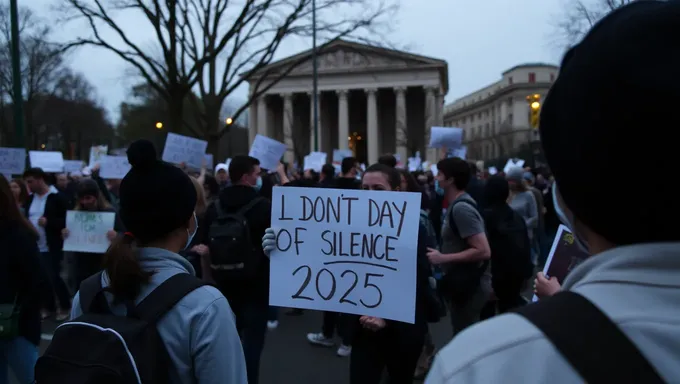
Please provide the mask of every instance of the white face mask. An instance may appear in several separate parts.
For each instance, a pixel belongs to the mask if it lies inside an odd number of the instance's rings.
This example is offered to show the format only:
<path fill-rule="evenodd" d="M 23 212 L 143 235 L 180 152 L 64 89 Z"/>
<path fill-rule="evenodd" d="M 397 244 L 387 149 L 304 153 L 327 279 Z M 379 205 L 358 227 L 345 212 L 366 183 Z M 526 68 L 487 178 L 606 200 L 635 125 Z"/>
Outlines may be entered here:
<path fill-rule="evenodd" d="M 586 241 L 580 238 L 575 231 L 572 221 L 568 217 L 564 211 L 560 206 L 557 196 L 557 184 L 553 182 L 552 187 L 552 196 L 554 208 L 557 216 L 562 223 L 567 226 L 574 236 L 577 244 L 584 252 L 589 253 L 589 247 Z"/>
<path fill-rule="evenodd" d="M 187 228 L 187 232 L 188 236 L 187 242 L 184 248 L 186 250 L 190 245 L 197 232 L 198 228 L 197 216 L 196 215 L 194 211 L 193 216 L 195 224 L 195 227 L 192 233 L 191 234 Z"/>

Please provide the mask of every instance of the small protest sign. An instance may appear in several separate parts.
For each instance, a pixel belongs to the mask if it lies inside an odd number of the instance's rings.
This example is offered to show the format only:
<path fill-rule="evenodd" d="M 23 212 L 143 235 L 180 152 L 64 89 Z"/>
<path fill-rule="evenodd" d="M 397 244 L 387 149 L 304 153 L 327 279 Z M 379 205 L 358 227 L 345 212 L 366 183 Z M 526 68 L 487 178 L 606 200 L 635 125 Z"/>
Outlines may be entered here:
<path fill-rule="evenodd" d="M 41 168 L 44 172 L 51 173 L 58 173 L 63 172 L 64 164 L 63 154 L 58 151 L 29 151 L 29 158 L 31 167 Z"/>
<path fill-rule="evenodd" d="M 277 170 L 281 157 L 286 153 L 287 145 L 271 138 L 258 134 L 257 134 L 252 144 L 248 155 L 259 160 L 261 168 L 267 169 L 271 172 L 275 172 Z"/>
<path fill-rule="evenodd" d="M 5 174 L 23 174 L 25 168 L 26 150 L 22 148 L 14 148 L 0 147 L 0 173 Z"/>
<path fill-rule="evenodd" d="M 75 172 L 79 172 L 83 169 L 84 165 L 84 162 L 80 160 L 64 160 L 64 172 L 69 173 Z"/>
<path fill-rule="evenodd" d="M 271 223 L 277 233 L 276 248 L 271 255 L 270 292 L 270 305 L 366 315 L 410 323 L 415 321 L 416 271 L 420 205 L 421 197 L 416 193 L 282 187 L 275 187 L 273 191 Z"/>
<path fill-rule="evenodd" d="M 201 169 L 202 166 L 205 159 L 205 153 L 207 146 L 207 141 L 180 135 L 173 133 L 168 133 L 165 144 L 161 160 L 175 164 L 179 164 L 183 163 L 187 166 L 194 169 Z"/>
<path fill-rule="evenodd" d="M 560 225 L 550 251 L 548 258 L 544 267 L 543 272 L 547 277 L 556 277 L 561 286 L 569 272 L 590 256 L 587 252 L 586 252 L 577 244 L 573 234 L 566 226 Z M 534 294 L 533 301 L 539 300 Z"/>
<path fill-rule="evenodd" d="M 129 171 L 131 167 L 126 156 L 102 156 L 100 159 L 100 177 L 104 179 L 123 179 Z"/>
<path fill-rule="evenodd" d="M 63 251 L 94 253 L 104 253 L 109 248 L 110 242 L 107 237 L 107 232 L 114 229 L 115 213 L 107 212 L 73 211 L 67 211 L 66 223 L 66 227 L 69 231 L 69 236 L 64 240 Z"/>

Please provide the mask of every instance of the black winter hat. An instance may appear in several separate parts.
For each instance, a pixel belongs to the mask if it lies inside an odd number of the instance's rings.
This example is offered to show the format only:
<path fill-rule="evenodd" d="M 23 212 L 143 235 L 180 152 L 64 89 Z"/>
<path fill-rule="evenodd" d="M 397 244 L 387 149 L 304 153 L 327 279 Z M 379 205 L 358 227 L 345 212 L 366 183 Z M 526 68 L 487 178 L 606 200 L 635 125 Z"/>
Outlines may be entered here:
<path fill-rule="evenodd" d="M 547 96 L 541 114 L 540 134 L 545 155 L 565 204 L 582 223 L 611 242 L 620 245 L 659 241 L 679 241 L 680 237 L 676 222 L 680 211 L 680 196 L 672 186 L 664 186 L 664 181 L 677 172 L 677 131 L 680 127 L 680 75 L 680 2 L 638 1 L 612 12 L 592 28 L 582 41 L 565 55 L 559 75 Z"/>
<path fill-rule="evenodd" d="M 196 191 L 189 177 L 179 168 L 171 164 L 158 160 L 155 148 L 152 143 L 146 140 L 139 140 L 131 144 L 127 151 L 127 155 L 131 168 L 120 184 L 120 211 L 121 219 L 126 229 L 137 239 L 143 242 L 159 239 L 186 224 L 193 214 L 197 199 Z"/>

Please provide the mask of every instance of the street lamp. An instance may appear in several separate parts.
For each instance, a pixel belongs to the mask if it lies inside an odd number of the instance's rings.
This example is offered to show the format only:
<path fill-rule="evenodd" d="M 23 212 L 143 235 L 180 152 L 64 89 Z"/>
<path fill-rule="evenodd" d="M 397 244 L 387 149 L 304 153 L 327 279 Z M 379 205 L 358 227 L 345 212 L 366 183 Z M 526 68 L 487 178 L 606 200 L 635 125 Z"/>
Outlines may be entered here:
<path fill-rule="evenodd" d="M 534 129 L 538 128 L 539 124 L 541 104 L 540 99 L 541 101 L 541 94 L 532 94 L 534 95 L 527 96 L 526 99 L 529 105 L 530 109 L 530 126 Z"/>
<path fill-rule="evenodd" d="M 157 130 L 158 128 L 159 130 L 163 128 L 163 123 L 161 122 L 156 122 L 155 126 Z"/>
<path fill-rule="evenodd" d="M 233 119 L 231 117 L 227 117 L 225 121 L 226 125 L 232 125 L 233 123 Z"/>

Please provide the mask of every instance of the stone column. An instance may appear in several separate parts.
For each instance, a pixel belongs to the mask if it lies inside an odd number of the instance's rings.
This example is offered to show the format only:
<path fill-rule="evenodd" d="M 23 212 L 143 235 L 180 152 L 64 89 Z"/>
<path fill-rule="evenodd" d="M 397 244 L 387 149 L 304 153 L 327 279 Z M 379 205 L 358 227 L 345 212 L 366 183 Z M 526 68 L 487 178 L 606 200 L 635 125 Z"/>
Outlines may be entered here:
<path fill-rule="evenodd" d="M 406 103 L 405 95 L 406 91 L 406 87 L 396 87 L 394 90 L 396 97 L 396 104 L 395 108 L 396 112 L 395 129 L 396 129 L 395 136 L 396 152 L 400 157 L 402 162 L 406 165 L 408 164 L 408 152 L 407 148 L 408 138 L 408 133 Z"/>
<path fill-rule="evenodd" d="M 379 150 L 378 118 L 377 113 L 377 89 L 373 88 L 365 89 L 367 97 L 367 133 L 368 165 L 376 164 L 380 155 Z"/>
<path fill-rule="evenodd" d="M 262 95 L 258 100 L 257 113 L 257 133 L 266 136 L 268 135 L 268 130 L 267 123 L 268 119 L 267 112 L 266 96 Z"/>
<path fill-rule="evenodd" d="M 249 106 L 248 119 L 248 127 L 249 147 L 251 147 L 257 133 L 257 100 L 252 100 Z"/>
<path fill-rule="evenodd" d="M 436 163 L 438 159 L 437 158 L 437 149 L 429 148 L 430 137 L 431 127 L 436 125 L 436 108 L 435 87 L 426 87 L 425 90 L 426 94 L 425 101 L 425 134 L 426 158 L 425 160 L 431 163 Z"/>
<path fill-rule="evenodd" d="M 436 116 L 436 121 L 435 125 L 443 127 L 444 125 L 444 110 L 443 112 L 444 106 L 444 93 L 439 87 L 436 91 L 436 102 L 435 106 Z M 446 154 L 440 149 L 436 151 L 437 160 L 441 158 Z"/>
<path fill-rule="evenodd" d="M 344 150 L 349 148 L 349 119 L 348 96 L 348 90 L 338 90 L 336 91 L 338 98 L 338 149 Z"/>
<path fill-rule="evenodd" d="M 295 159 L 294 152 L 293 129 L 294 112 L 292 94 L 287 93 L 281 95 L 283 99 L 283 131 L 284 143 L 286 144 L 287 148 L 284 158 L 285 161 L 292 165 Z"/>
<path fill-rule="evenodd" d="M 310 100 L 310 152 L 315 152 L 315 145 L 314 122 L 314 102 L 313 91 L 308 93 Z M 321 94 L 320 91 L 317 97 L 318 113 L 318 130 L 317 132 L 316 143 L 318 143 L 318 152 L 323 152 L 321 136 L 322 136 L 321 113 Z"/>

